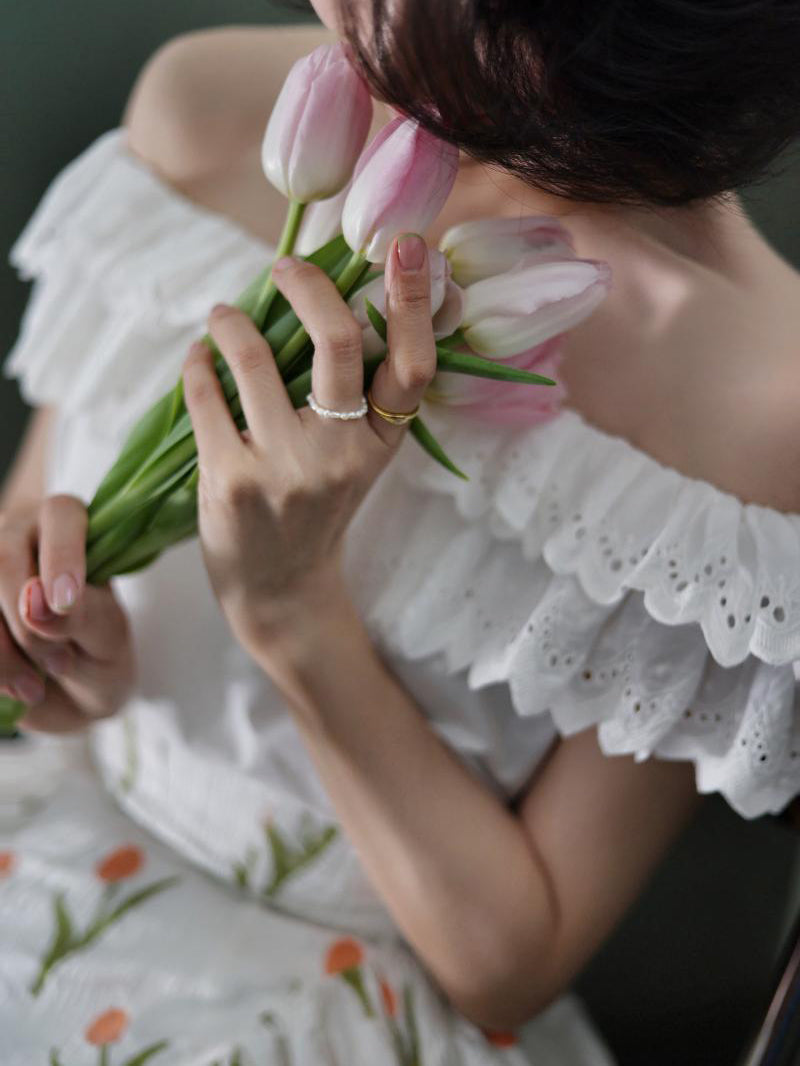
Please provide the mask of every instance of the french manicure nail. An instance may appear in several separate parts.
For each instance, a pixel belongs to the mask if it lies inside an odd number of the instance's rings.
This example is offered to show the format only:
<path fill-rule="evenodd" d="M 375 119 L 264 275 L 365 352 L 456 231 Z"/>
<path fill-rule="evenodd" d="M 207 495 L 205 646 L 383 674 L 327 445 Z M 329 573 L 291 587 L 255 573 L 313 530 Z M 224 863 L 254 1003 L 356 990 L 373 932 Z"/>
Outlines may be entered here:
<path fill-rule="evenodd" d="M 39 679 L 28 675 L 21 675 L 14 680 L 13 687 L 17 694 L 21 697 L 22 701 L 28 704 L 38 704 L 44 697 L 45 691 L 44 686 Z"/>
<path fill-rule="evenodd" d="M 397 239 L 397 255 L 400 266 L 405 270 L 417 270 L 421 268 L 424 262 L 426 248 L 424 240 L 418 235 L 414 233 L 404 233 Z"/>
<path fill-rule="evenodd" d="M 272 269 L 273 272 L 277 271 L 280 272 L 286 269 L 294 263 L 297 262 L 296 258 L 290 255 L 285 255 L 279 259 L 273 264 Z"/>
<path fill-rule="evenodd" d="M 75 604 L 77 597 L 77 585 L 73 577 L 69 574 L 61 574 L 54 580 L 53 587 L 53 606 L 56 611 L 67 611 Z"/>

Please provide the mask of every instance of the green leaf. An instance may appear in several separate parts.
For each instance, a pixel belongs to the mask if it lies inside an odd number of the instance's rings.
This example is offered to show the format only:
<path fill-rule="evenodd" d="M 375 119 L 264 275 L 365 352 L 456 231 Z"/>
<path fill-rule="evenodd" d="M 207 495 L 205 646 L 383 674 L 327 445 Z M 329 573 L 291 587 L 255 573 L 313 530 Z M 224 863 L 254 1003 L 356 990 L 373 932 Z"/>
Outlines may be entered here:
<path fill-rule="evenodd" d="M 461 329 L 457 328 L 452 334 L 447 337 L 437 340 L 437 347 L 446 348 L 455 348 L 468 343 Z"/>
<path fill-rule="evenodd" d="M 375 330 L 384 342 L 386 342 L 388 333 L 387 328 L 387 323 L 385 318 L 369 299 L 365 297 L 365 304 L 366 312 L 370 322 Z"/>
<path fill-rule="evenodd" d="M 14 736 L 17 731 L 16 727 L 17 723 L 23 716 L 26 710 L 26 706 L 23 702 L 4 695 L 0 695 L 0 737 L 5 737 Z"/>
<path fill-rule="evenodd" d="M 443 348 L 437 343 L 437 370 L 461 373 L 470 375 L 517 382 L 556 385 L 556 381 L 547 377 L 517 367 L 509 366 L 473 353 L 456 352 Z"/>
<path fill-rule="evenodd" d="M 418 415 L 409 424 L 409 430 L 427 452 L 438 462 L 453 473 L 465 480 L 471 479 L 451 461 Z"/>
<path fill-rule="evenodd" d="M 93 507 L 97 509 L 114 496 L 128 481 L 147 457 L 170 429 L 180 408 L 180 401 L 174 388 L 152 406 L 138 421 L 128 435 L 116 460 L 99 485 L 92 500 Z"/>
<path fill-rule="evenodd" d="M 149 1046 L 125 1062 L 122 1066 L 143 1066 L 157 1054 L 166 1049 L 169 1045 L 168 1040 L 163 1040 Z"/>
<path fill-rule="evenodd" d="M 62 1062 L 56 1049 L 51 1049 L 49 1056 L 49 1066 L 62 1066 Z"/>

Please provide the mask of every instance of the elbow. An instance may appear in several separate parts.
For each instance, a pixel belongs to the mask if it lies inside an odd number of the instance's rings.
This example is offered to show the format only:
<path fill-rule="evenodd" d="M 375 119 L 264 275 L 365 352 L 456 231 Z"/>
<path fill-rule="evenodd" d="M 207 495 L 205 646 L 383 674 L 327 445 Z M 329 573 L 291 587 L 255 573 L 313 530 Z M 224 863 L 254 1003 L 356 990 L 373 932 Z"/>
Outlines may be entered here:
<path fill-rule="evenodd" d="M 556 964 L 555 927 L 549 930 L 516 929 L 497 933 L 494 937 L 494 948 L 489 959 L 472 960 L 461 967 L 460 978 L 443 989 L 453 1008 L 474 1025 L 485 1031 L 506 1031 L 513 1030 L 529 1022 L 568 989 L 569 979 Z"/>

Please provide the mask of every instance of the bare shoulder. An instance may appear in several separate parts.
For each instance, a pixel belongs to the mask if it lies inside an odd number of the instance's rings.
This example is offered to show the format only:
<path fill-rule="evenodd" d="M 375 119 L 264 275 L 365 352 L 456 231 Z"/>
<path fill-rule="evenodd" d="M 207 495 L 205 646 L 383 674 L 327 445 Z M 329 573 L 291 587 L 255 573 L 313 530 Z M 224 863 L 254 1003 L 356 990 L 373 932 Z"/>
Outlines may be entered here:
<path fill-rule="evenodd" d="M 314 24 L 281 26 L 235 25 L 190 31 L 167 40 L 147 59 L 134 84 L 122 118 L 132 150 L 157 168 L 165 178 L 179 184 L 205 175 L 250 147 L 260 137 L 285 76 L 295 60 L 319 45 L 337 39 L 325 27 Z"/>

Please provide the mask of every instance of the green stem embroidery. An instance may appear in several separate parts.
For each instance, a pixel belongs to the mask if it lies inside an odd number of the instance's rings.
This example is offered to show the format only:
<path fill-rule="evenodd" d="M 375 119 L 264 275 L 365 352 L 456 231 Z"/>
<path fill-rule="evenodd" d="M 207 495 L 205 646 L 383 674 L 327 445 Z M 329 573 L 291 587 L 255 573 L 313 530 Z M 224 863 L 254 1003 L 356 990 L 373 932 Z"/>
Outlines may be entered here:
<path fill-rule="evenodd" d="M 287 843 L 274 823 L 268 823 L 265 830 L 272 857 L 272 877 L 263 889 L 263 895 L 271 899 L 278 891 L 285 880 L 310 863 L 330 844 L 339 831 L 335 825 L 324 826 L 321 831 L 317 832 L 307 826 L 299 847 L 293 848 Z"/>
<path fill-rule="evenodd" d="M 339 976 L 354 989 L 362 1003 L 365 1013 L 369 1017 L 375 1017 L 375 1012 L 369 999 L 363 982 L 363 978 L 360 967 L 350 967 L 339 972 Z"/>
<path fill-rule="evenodd" d="M 107 909 L 116 892 L 117 885 L 107 886 L 92 920 L 82 933 L 76 933 L 64 901 L 63 893 L 56 893 L 53 899 L 54 921 L 54 934 L 50 945 L 41 963 L 39 971 L 29 989 L 33 996 L 37 996 L 41 991 L 47 977 L 54 967 L 68 956 L 86 947 L 99 937 L 103 931 L 118 920 L 129 910 L 181 880 L 176 875 L 161 880 L 134 892 L 111 910 Z"/>

